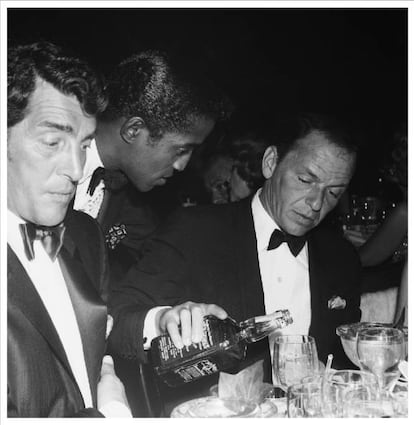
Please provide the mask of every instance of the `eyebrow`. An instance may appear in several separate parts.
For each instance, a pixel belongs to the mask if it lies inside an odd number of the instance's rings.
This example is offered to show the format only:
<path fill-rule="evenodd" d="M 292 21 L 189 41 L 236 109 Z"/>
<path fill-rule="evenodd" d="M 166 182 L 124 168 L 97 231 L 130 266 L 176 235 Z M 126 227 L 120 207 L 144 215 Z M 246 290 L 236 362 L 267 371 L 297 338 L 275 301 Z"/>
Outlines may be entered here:
<path fill-rule="evenodd" d="M 83 138 L 82 141 L 91 140 L 95 138 L 96 136 L 96 131 L 93 132 Z"/>
<path fill-rule="evenodd" d="M 313 178 L 317 180 L 319 180 L 319 177 L 315 174 L 309 169 L 306 169 L 307 174 Z M 334 184 L 329 186 L 332 187 L 338 187 L 343 188 L 341 187 L 346 187 L 347 185 L 346 183 L 343 183 L 339 184 Z"/>
<path fill-rule="evenodd" d="M 70 125 L 59 124 L 59 123 L 49 121 L 45 121 L 41 123 L 40 122 L 40 127 L 43 127 L 55 129 L 64 132 L 68 134 L 73 134 L 74 130 L 72 126 Z M 96 134 L 96 130 L 84 137 L 82 140 L 83 141 L 89 140 L 95 138 Z"/>
<path fill-rule="evenodd" d="M 199 144 L 195 143 L 183 143 L 185 144 L 175 145 L 175 147 L 179 149 L 180 148 L 195 148 L 199 146 Z"/>
<path fill-rule="evenodd" d="M 73 127 L 69 125 L 65 125 L 54 122 L 48 121 L 44 121 L 40 123 L 40 127 L 43 127 L 55 129 L 66 133 L 70 134 L 74 132 Z"/>

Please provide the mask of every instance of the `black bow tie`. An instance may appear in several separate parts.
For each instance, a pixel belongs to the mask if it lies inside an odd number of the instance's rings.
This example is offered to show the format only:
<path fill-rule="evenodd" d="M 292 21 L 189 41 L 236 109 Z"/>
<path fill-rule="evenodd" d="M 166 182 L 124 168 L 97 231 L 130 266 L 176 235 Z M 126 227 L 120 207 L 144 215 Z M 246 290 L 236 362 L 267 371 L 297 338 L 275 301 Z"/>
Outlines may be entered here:
<path fill-rule="evenodd" d="M 124 186 L 128 181 L 126 177 L 122 172 L 118 171 L 108 170 L 102 167 L 97 167 L 92 175 L 89 186 L 88 185 L 87 193 L 92 196 L 96 188 L 103 179 L 106 189 L 114 191 L 118 190 Z"/>
<path fill-rule="evenodd" d="M 65 227 L 63 223 L 57 226 L 52 227 L 38 226 L 32 223 L 19 224 L 19 226 L 23 240 L 26 255 L 29 261 L 33 260 L 35 257 L 33 246 L 34 240 L 40 240 L 45 250 L 53 262 L 54 262 L 62 246 L 65 229 Z"/>
<path fill-rule="evenodd" d="M 279 229 L 275 229 L 270 238 L 269 244 L 267 250 L 272 250 L 278 248 L 283 242 L 287 243 L 292 254 L 296 257 L 302 249 L 306 242 L 306 236 L 295 236 L 285 233 Z"/>

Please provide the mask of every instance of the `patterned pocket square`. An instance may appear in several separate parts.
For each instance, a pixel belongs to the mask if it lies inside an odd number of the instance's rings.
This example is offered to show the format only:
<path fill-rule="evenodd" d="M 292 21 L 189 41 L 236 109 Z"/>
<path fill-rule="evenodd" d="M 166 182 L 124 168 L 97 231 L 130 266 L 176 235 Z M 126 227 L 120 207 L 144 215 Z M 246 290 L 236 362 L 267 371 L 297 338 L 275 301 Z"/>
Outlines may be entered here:
<path fill-rule="evenodd" d="M 346 300 L 337 295 L 335 295 L 329 299 L 328 302 L 328 308 L 331 309 L 344 309 L 346 306 Z"/>

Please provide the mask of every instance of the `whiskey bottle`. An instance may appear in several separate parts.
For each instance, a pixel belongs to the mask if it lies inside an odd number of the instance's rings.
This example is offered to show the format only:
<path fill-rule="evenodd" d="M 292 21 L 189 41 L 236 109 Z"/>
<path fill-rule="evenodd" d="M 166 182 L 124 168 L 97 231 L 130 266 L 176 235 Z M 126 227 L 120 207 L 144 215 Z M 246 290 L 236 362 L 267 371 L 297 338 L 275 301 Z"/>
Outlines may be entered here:
<path fill-rule="evenodd" d="M 279 310 L 269 315 L 253 317 L 239 323 L 229 317 L 223 321 L 213 316 L 205 316 L 203 324 L 203 337 L 201 342 L 180 349 L 176 348 L 168 334 L 161 335 L 153 340 L 151 344 L 151 359 L 156 375 L 169 386 L 173 387 L 194 381 L 221 371 L 232 372 L 246 355 L 247 344 L 256 342 L 266 337 L 273 332 L 286 326 L 293 322 L 288 310 Z"/>

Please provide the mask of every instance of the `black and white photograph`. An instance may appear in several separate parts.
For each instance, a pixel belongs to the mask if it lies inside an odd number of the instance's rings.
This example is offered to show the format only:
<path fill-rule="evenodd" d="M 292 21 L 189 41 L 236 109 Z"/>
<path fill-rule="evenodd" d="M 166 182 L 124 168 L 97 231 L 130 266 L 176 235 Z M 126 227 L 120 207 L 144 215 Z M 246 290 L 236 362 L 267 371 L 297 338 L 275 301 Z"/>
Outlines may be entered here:
<path fill-rule="evenodd" d="M 207 1 L 39 2 L 1 1 L 1 17 L 1 148 L 1 419 L 22 418 L 87 418 L 160 418 L 409 418 L 408 362 L 409 340 L 408 174 L 409 40 L 412 7 L 409 1 L 316 1 Z"/>

